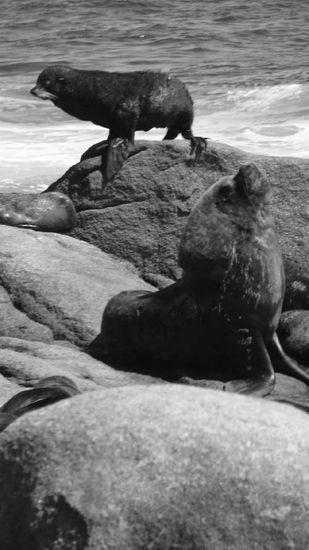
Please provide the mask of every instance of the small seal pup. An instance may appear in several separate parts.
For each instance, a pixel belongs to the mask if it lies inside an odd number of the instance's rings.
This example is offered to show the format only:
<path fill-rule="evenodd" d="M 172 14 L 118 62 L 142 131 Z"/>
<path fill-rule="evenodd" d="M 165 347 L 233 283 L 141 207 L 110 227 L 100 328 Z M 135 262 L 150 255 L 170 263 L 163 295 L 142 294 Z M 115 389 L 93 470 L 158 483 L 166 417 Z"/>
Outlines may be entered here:
<path fill-rule="evenodd" d="M 224 177 L 210 187 L 200 199 L 189 216 L 181 238 L 179 250 L 179 262 L 184 271 L 182 279 L 170 286 L 156 292 L 127 291 L 114 296 L 106 306 L 103 316 L 101 334 L 97 343 L 102 342 L 102 352 L 122 368 L 135 364 L 147 365 L 150 373 L 159 372 L 160 376 L 172 379 L 168 369 L 174 370 L 174 380 L 186 378 L 205 379 L 214 375 L 217 381 L 223 372 L 226 390 L 263 396 L 271 393 L 275 383 L 274 368 L 301 380 L 309 386 L 309 377 L 294 361 L 285 355 L 276 335 L 285 289 L 285 279 L 281 253 L 274 230 L 270 201 L 270 184 L 254 164 L 241 167 L 236 175 Z"/>
<path fill-rule="evenodd" d="M 86 120 L 109 129 L 108 141 L 103 142 L 103 164 L 105 179 L 109 180 L 117 173 L 133 148 L 135 131 L 141 130 L 147 131 L 154 127 L 167 128 L 167 132 L 164 139 L 175 139 L 179 133 L 191 142 L 191 154 L 195 153 L 197 160 L 207 145 L 207 138 L 195 137 L 192 133 L 191 127 L 193 122 L 193 101 L 184 84 L 179 80 L 165 73 L 148 71 L 141 71 L 121 73 L 117 72 L 79 70 L 60 65 L 55 65 L 47 68 L 40 73 L 35 87 L 31 89 L 30 93 L 44 100 L 49 99 L 58 107 L 67 113 L 81 120 Z"/>
<path fill-rule="evenodd" d="M 66 398 L 72 397 L 80 393 L 73 380 L 63 376 L 51 376 L 43 379 L 38 382 L 33 389 L 24 390 L 18 393 L 8 400 L 0 409 L 0 432 L 2 431 L 15 420 L 26 413 Z"/>
<path fill-rule="evenodd" d="M 73 204 L 69 197 L 59 192 L 46 192 L 41 194 L 31 194 L 3 193 L 0 197 L 0 224 L 10 225 L 18 227 L 50 232 L 65 232 L 70 230 L 77 224 L 77 215 Z"/>

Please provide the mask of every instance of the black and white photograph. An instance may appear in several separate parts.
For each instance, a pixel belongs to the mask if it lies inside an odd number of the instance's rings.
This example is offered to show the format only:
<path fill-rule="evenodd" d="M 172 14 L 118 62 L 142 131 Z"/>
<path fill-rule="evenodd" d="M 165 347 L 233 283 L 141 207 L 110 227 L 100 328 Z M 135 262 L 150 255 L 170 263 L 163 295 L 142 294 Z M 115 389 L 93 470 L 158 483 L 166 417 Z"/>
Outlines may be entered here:
<path fill-rule="evenodd" d="M 2 305 L 0 319 L 0 550 L 309 550 L 309 2 L 301 0 L 0 0 L 0 297 Z"/>

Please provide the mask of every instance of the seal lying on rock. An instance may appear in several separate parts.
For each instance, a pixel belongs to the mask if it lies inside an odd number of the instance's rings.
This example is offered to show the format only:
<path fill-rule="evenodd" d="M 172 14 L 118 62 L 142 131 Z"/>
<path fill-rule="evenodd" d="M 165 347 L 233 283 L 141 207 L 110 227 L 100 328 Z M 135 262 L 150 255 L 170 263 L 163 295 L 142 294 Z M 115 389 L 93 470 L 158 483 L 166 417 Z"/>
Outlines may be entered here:
<path fill-rule="evenodd" d="M 167 128 L 167 132 L 164 139 L 175 139 L 179 133 L 191 142 L 191 155 L 194 151 L 197 159 L 206 147 L 206 139 L 193 136 L 191 128 L 193 120 L 193 102 L 184 84 L 179 80 L 161 72 L 141 71 L 124 73 L 100 71 L 77 70 L 64 66 L 57 65 L 46 68 L 39 75 L 36 86 L 31 90 L 32 94 L 44 100 L 49 99 L 57 106 L 67 113 L 80 119 L 89 121 L 109 129 L 108 139 L 103 146 L 105 177 L 106 181 L 112 178 L 119 170 L 132 149 L 135 131 L 141 130 L 147 131 L 154 127 Z"/>
<path fill-rule="evenodd" d="M 41 194 L 30 194 L 4 193 L 0 194 L 0 224 L 51 232 L 65 232 L 70 230 L 76 225 L 77 217 L 74 206 L 70 198 L 63 194 L 58 192 L 50 192 Z"/>
<path fill-rule="evenodd" d="M 19 417 L 26 413 L 36 409 L 69 397 L 71 397 L 80 393 L 74 382 L 69 378 L 62 376 L 51 376 L 41 380 L 33 389 L 21 391 L 8 400 L 0 409 L 0 432 L 4 430 L 7 426 Z"/>
<path fill-rule="evenodd" d="M 235 176 L 225 176 L 206 191 L 190 214 L 182 236 L 179 252 L 179 262 L 183 270 L 183 277 L 177 283 L 157 292 L 123 292 L 111 299 L 104 311 L 100 339 L 103 343 L 103 352 L 123 368 L 129 364 L 147 365 L 148 370 L 157 372 L 165 378 L 173 376 L 170 371 L 174 370 L 174 379 L 182 375 L 203 379 L 215 375 L 216 380 L 223 373 L 223 380 L 230 380 L 225 386 L 227 390 L 264 396 L 270 393 L 275 383 L 274 367 L 309 384 L 309 378 L 298 365 L 284 354 L 276 335 L 284 295 L 285 283 L 282 258 L 274 230 L 270 202 L 270 185 L 254 164 L 241 167 Z"/>

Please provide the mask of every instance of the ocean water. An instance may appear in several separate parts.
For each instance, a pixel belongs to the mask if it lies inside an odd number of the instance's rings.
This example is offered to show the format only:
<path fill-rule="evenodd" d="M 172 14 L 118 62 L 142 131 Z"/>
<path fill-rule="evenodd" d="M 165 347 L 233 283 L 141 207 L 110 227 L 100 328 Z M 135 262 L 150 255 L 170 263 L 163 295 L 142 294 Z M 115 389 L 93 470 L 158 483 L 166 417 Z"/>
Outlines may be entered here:
<path fill-rule="evenodd" d="M 0 191 L 40 191 L 62 174 L 68 167 L 77 162 L 86 148 L 107 136 L 107 131 L 90 123 L 79 121 L 67 115 L 48 101 L 42 101 L 28 94 L 40 71 L 49 65 L 62 63 L 75 68 L 126 71 L 147 69 L 167 71 L 180 78 L 187 84 L 195 104 L 194 133 L 253 152 L 271 155 L 309 157 L 309 2 L 303 0 L 176 0 L 0 0 Z M 137 138 L 161 139 L 165 132 L 155 128 L 146 134 L 139 132 Z"/>

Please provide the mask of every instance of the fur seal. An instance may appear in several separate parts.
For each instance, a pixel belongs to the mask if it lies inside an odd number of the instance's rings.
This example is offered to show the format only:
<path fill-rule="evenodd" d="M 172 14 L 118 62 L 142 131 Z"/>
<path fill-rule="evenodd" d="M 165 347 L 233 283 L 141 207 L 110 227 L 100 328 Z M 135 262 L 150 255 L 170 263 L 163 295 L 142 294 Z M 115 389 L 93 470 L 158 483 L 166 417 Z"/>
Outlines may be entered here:
<path fill-rule="evenodd" d="M 48 232 L 65 232 L 70 230 L 76 225 L 77 219 L 76 211 L 70 198 L 63 194 L 58 192 L 46 192 L 41 194 L 32 194 L 2 193 L 0 197 L 0 224 L 2 224 Z"/>
<path fill-rule="evenodd" d="M 119 294 L 110 300 L 104 311 L 100 339 L 103 354 L 122 367 L 136 364 L 147 365 L 151 374 L 156 373 L 165 378 L 172 377 L 168 369 L 174 370 L 174 379 L 183 380 L 182 376 L 198 379 L 205 379 L 211 376 L 226 381 L 225 390 L 264 396 L 272 392 L 275 382 L 274 368 L 301 380 L 309 386 L 309 377 L 295 362 L 284 354 L 276 335 L 285 289 L 285 279 L 281 252 L 275 235 L 270 203 L 270 185 L 254 164 L 241 167 L 236 175 L 224 177 L 210 187 L 193 208 L 183 232 L 179 249 L 179 262 L 183 270 L 183 277 L 174 284 L 156 292 L 127 291 Z"/>
<path fill-rule="evenodd" d="M 0 409 L 0 432 L 2 431 L 15 420 L 26 413 L 36 409 L 69 397 L 71 397 L 80 393 L 74 382 L 69 378 L 62 376 L 51 376 L 43 379 L 35 385 L 33 389 L 25 390 L 18 393 L 8 400 Z"/>
<path fill-rule="evenodd" d="M 141 130 L 147 131 L 154 127 L 167 128 L 167 132 L 164 139 L 175 139 L 179 133 L 191 142 L 191 152 L 198 158 L 207 145 L 207 138 L 195 137 L 192 132 L 191 128 L 193 121 L 193 101 L 187 89 L 181 81 L 162 72 L 142 71 L 121 73 L 117 72 L 79 70 L 60 65 L 55 65 L 47 68 L 40 73 L 35 87 L 31 89 L 30 93 L 44 100 L 49 99 L 58 107 L 67 113 L 81 120 L 86 120 L 109 129 L 108 141 L 103 142 L 103 157 L 104 171 L 106 180 L 111 179 L 119 170 L 132 149 L 135 131 Z"/>

